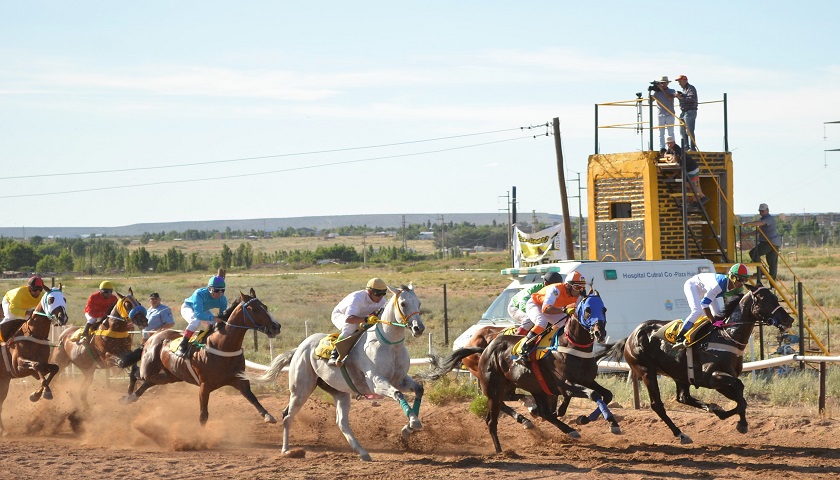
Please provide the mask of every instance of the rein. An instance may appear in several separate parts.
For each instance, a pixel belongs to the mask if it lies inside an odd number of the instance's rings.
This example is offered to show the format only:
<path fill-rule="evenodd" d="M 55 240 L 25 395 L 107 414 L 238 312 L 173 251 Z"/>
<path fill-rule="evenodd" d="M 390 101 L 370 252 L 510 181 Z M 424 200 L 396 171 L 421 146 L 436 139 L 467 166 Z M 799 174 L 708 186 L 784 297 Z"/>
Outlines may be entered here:
<path fill-rule="evenodd" d="M 261 326 L 257 325 L 252 316 L 246 307 L 253 302 L 258 300 L 257 297 L 254 297 L 249 300 L 245 302 L 241 302 L 238 306 L 243 313 L 244 317 L 254 326 L 232 324 L 229 320 L 222 320 L 219 322 L 228 326 L 237 328 L 248 329 L 259 329 Z M 232 311 L 231 314 L 228 318 L 234 315 Z"/>

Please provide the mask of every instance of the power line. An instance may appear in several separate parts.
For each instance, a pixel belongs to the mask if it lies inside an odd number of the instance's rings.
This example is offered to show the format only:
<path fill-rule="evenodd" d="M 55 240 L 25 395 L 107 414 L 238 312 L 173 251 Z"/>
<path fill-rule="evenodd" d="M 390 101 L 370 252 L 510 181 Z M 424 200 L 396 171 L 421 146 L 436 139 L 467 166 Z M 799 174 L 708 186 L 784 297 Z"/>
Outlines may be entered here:
<path fill-rule="evenodd" d="M 176 168 L 238 162 L 276 158 L 310 155 L 351 151 L 396 146 L 461 138 L 482 135 L 500 133 L 531 128 L 535 127 L 518 127 L 513 128 L 491 131 L 473 133 L 428 139 L 408 141 L 384 144 L 323 150 L 280 154 L 232 159 L 188 163 L 159 166 L 148 166 L 117 169 L 75 172 L 49 173 L 15 176 L 0 178 L 0 180 L 7 180 L 50 177 L 55 176 L 67 176 L 101 174 L 163 169 Z"/>
<path fill-rule="evenodd" d="M 89 188 L 74 190 L 54 192 L 42 192 L 12 195 L 1 195 L 0 198 L 19 198 L 69 194 L 98 191 L 140 187 L 169 184 L 179 184 L 248 177 L 302 170 L 382 160 L 432 154 L 509 142 L 524 139 L 535 138 L 529 135 L 495 141 L 436 150 L 402 154 L 326 163 L 317 165 L 294 167 L 284 169 L 232 175 L 194 179 L 151 182 L 147 183 Z"/>

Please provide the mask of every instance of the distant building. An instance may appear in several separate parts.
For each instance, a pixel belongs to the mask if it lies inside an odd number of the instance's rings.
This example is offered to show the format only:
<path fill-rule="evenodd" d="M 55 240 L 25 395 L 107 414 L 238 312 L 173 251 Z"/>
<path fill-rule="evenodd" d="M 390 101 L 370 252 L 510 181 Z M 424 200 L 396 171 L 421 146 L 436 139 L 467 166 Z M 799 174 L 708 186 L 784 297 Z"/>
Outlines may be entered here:
<path fill-rule="evenodd" d="M 433 240 L 435 235 L 435 231 L 427 231 L 425 232 L 419 232 L 419 239 L 422 240 Z"/>

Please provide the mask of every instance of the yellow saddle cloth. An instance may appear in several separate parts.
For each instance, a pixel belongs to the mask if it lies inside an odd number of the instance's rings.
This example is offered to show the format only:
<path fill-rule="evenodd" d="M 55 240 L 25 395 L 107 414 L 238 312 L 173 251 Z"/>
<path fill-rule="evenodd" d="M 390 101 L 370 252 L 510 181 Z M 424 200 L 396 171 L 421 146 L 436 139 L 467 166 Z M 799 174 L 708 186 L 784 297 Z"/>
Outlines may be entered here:
<path fill-rule="evenodd" d="M 709 330 L 703 327 L 710 324 L 709 318 L 703 316 L 699 318 L 685 336 L 686 340 L 686 345 L 690 345 L 698 341 L 706 336 Z M 681 319 L 677 319 L 667 324 L 663 327 L 665 340 L 673 344 L 682 328 L 684 321 Z"/>
<path fill-rule="evenodd" d="M 340 334 L 336 332 L 328 335 L 322 338 L 319 343 L 316 347 L 314 352 L 315 356 L 325 359 L 329 359 L 330 355 L 332 351 L 335 347 L 335 343 L 339 335 Z"/>
<path fill-rule="evenodd" d="M 536 351 L 536 360 L 542 359 L 548 352 L 548 349 L 557 333 L 558 333 L 556 327 L 550 327 L 542 336 L 537 344 L 532 351 Z M 522 347 L 527 337 L 525 337 L 516 343 L 512 350 L 512 354 L 517 356 L 521 354 Z"/>
<path fill-rule="evenodd" d="M 190 342 L 195 346 L 202 346 L 204 342 L 203 341 L 207 335 L 209 331 L 207 330 L 199 330 L 190 338 Z M 180 345 L 182 342 L 184 337 L 180 337 L 173 340 L 169 342 L 169 350 L 174 353 L 178 350 Z"/>
<path fill-rule="evenodd" d="M 517 330 L 518 332 L 518 327 L 515 326 L 511 326 L 504 329 L 498 334 L 501 335 L 516 335 Z"/>

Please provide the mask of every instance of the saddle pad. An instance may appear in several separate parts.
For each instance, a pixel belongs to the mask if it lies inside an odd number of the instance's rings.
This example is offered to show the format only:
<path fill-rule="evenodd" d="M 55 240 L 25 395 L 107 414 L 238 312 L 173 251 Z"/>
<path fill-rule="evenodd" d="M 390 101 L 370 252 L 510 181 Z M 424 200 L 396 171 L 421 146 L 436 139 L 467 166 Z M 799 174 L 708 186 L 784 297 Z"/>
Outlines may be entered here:
<path fill-rule="evenodd" d="M 322 338 L 319 343 L 316 347 L 314 352 L 315 356 L 325 359 L 329 359 L 331 353 L 335 346 L 335 343 L 339 335 L 340 334 L 336 332 L 328 335 Z"/>
<path fill-rule="evenodd" d="M 71 335 L 69 339 L 72 342 L 77 342 L 80 338 L 83 331 L 83 328 L 79 328 L 72 334 Z"/>
<path fill-rule="evenodd" d="M 699 335 L 706 325 L 711 325 L 708 317 L 702 316 L 695 323 L 692 327 L 686 334 L 686 345 L 691 345 L 705 336 L 706 335 Z M 662 327 L 664 330 L 664 338 L 670 343 L 675 343 L 677 337 L 683 325 L 684 321 L 681 319 L 676 319 Z"/>
<path fill-rule="evenodd" d="M 539 341 L 532 351 L 536 353 L 536 360 L 542 359 L 548 352 L 549 347 L 555 342 L 555 338 L 559 332 L 555 327 L 550 327 L 541 337 Z M 516 343 L 512 350 L 512 354 L 516 356 L 520 355 L 522 350 L 522 346 L 527 337 L 524 337 Z"/>
<path fill-rule="evenodd" d="M 518 327 L 515 326 L 511 326 L 504 329 L 498 334 L 501 335 L 516 335 L 517 330 L 518 332 Z"/>

